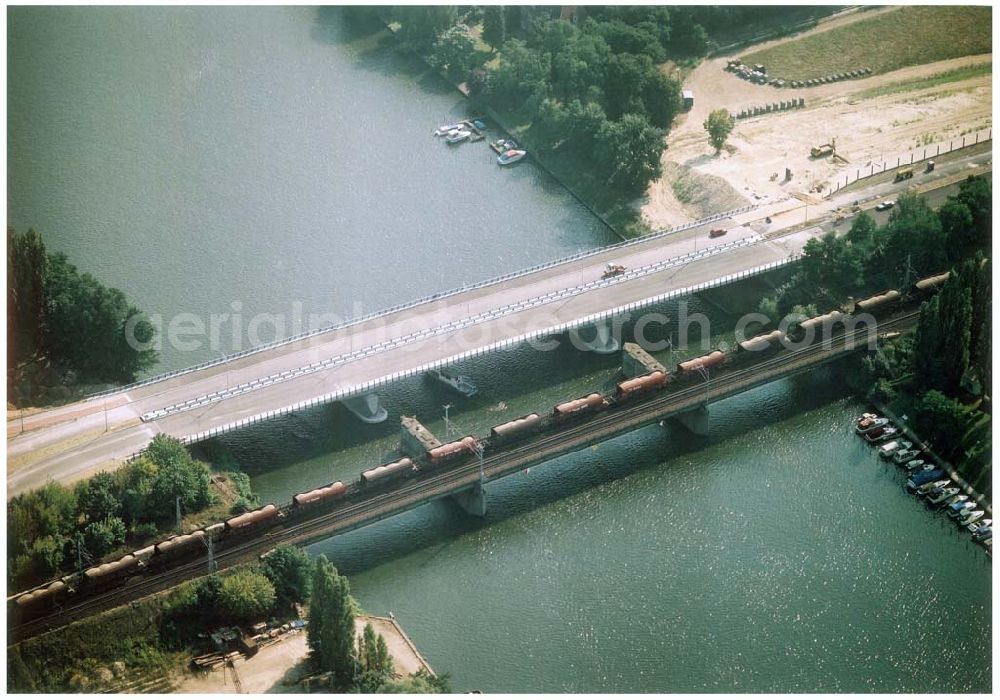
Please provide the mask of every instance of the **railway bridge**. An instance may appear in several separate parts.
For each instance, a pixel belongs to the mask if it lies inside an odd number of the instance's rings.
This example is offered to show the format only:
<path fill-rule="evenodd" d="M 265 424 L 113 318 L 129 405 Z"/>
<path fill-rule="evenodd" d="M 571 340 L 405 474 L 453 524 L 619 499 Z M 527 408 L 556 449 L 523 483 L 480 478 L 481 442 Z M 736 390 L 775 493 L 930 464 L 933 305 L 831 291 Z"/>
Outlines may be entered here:
<path fill-rule="evenodd" d="M 257 532 L 252 536 L 219 541 L 210 564 L 207 551 L 198 551 L 166 570 L 136 577 L 103 592 L 78 599 L 72 597 L 60 607 L 14 622 L 10 629 L 11 641 L 18 641 L 96 613 L 138 599 L 207 573 L 212 564 L 217 570 L 253 560 L 280 543 L 304 545 L 349 532 L 438 499 L 457 495 L 459 502 L 481 513 L 485 505 L 483 487 L 489 482 L 667 418 L 707 411 L 708 405 L 772 381 L 805 372 L 869 347 L 880 335 L 908 330 L 915 326 L 920 313 L 908 307 L 879 322 L 877 327 L 868 324 L 846 328 L 825 342 L 818 342 L 803 348 L 784 350 L 748 366 L 723 367 L 703 381 L 665 390 L 616 405 L 561 425 L 559 429 L 535 435 L 507 446 L 490 447 L 486 451 L 435 470 L 422 471 L 413 478 L 392 482 L 377 488 L 361 488 L 352 484 L 350 497 L 310 509 L 285 508 L 286 517 L 268 529 Z"/>

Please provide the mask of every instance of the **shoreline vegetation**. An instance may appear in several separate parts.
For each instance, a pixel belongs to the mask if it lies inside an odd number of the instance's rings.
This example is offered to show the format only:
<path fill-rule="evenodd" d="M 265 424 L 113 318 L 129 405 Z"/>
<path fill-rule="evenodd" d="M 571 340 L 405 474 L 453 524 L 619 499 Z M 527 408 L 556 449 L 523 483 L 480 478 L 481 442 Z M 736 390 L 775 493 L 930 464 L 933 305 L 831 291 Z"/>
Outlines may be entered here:
<path fill-rule="evenodd" d="M 194 459 L 180 440 L 159 433 L 142 456 L 111 472 L 102 472 L 68 487 L 53 481 L 39 489 L 12 497 L 7 504 L 7 584 L 9 592 L 20 592 L 64 574 L 86 569 L 165 539 L 176 530 L 178 498 L 182 517 L 181 529 L 188 532 L 259 507 L 259 500 L 252 490 L 249 478 L 229 454 L 220 449 L 207 453 L 215 469 L 205 462 Z"/>
<path fill-rule="evenodd" d="M 272 629 L 304 617 L 309 649 L 309 675 L 299 680 L 307 692 L 450 693 L 450 678 L 425 672 L 398 678 L 385 639 L 368 624 L 356 638 L 354 617 L 365 614 L 350 593 L 349 582 L 322 556 L 314 559 L 300 548 L 280 544 L 258 563 L 246 564 L 184 583 L 167 591 L 8 647 L 8 692 L 98 692 L 144 685 L 151 692 L 168 692 L 173 689 L 172 678 L 189 665 L 196 654 L 214 651 L 208 632 L 237 627 L 244 643 L 250 642 L 251 629 L 261 621 Z"/>
<path fill-rule="evenodd" d="M 23 234 L 7 229 L 8 409 L 60 403 L 75 398 L 89 388 L 128 383 L 159 362 L 155 350 L 138 350 L 128 342 L 126 330 L 130 329 L 138 344 L 148 346 L 155 336 L 155 329 L 142 312 L 130 303 L 121 290 L 106 287 L 89 274 L 79 272 L 64 253 L 51 253 L 46 250 L 42 237 L 31 228 Z"/>
<path fill-rule="evenodd" d="M 661 161 L 670 127 L 683 108 L 679 75 L 717 47 L 711 33 L 726 34 L 736 22 L 761 22 L 767 13 L 771 30 L 782 34 L 783 23 L 802 28 L 802 8 L 700 7 L 581 7 L 577 8 L 504 6 L 461 8 L 441 7 L 343 8 L 343 16 L 355 30 L 368 31 L 388 27 L 398 48 L 418 56 L 528 149 L 539 164 L 623 240 L 650 233 L 637 205 L 652 182 L 662 176 Z"/>

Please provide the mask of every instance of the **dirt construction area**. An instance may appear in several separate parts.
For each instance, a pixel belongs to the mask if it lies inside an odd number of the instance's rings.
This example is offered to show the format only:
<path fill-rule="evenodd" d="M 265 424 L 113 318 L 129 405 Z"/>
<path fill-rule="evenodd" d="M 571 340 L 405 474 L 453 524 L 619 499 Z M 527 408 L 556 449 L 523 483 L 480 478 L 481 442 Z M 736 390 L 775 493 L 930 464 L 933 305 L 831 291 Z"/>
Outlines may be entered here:
<path fill-rule="evenodd" d="M 264 648 L 248 659 L 240 657 L 230 666 L 220 665 L 210 671 L 185 672 L 176 679 L 176 693 L 216 694 L 223 693 L 303 693 L 299 680 L 310 674 L 307 659 L 309 652 L 306 632 L 302 631 L 288 635 L 280 641 Z M 373 616 L 356 616 L 354 629 L 358 635 L 362 634 L 366 623 L 371 622 L 376 633 L 385 638 L 397 678 L 415 674 L 422 669 L 434 673 L 398 624 L 388 618 Z"/>
<path fill-rule="evenodd" d="M 725 70 L 727 60 L 873 16 L 869 12 L 837 18 L 800 35 L 744 49 L 737 54 L 705 60 L 684 81 L 684 88 L 694 93 L 694 107 L 674 122 L 663 158 L 663 178 L 652 184 L 642 205 L 643 216 L 654 229 L 671 226 L 750 203 L 766 204 L 794 198 L 810 202 L 823 196 L 840 176 L 884 162 L 894 165 L 896 157 L 991 127 L 992 103 L 991 53 L 902 68 L 888 73 L 805 88 L 780 88 L 748 82 Z M 716 155 L 703 125 L 710 111 L 723 108 L 734 114 L 746 108 L 803 97 L 806 106 L 737 120 L 724 150 Z M 835 142 L 836 157 L 811 158 L 810 148 Z M 786 167 L 792 172 L 786 181 Z"/>

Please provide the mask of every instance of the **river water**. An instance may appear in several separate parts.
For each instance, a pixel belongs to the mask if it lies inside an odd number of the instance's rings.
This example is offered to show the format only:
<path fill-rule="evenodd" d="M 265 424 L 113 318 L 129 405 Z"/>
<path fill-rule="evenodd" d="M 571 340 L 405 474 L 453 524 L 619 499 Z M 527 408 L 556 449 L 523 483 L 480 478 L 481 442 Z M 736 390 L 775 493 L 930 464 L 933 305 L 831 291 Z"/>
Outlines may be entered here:
<path fill-rule="evenodd" d="M 950 523 L 905 494 L 900 476 L 851 433 L 850 420 L 865 408 L 844 394 L 836 369 L 826 369 L 801 378 L 776 382 L 713 406 L 710 436 L 697 438 L 677 426 L 651 427 L 488 485 L 489 514 L 476 520 L 445 500 L 315 546 L 348 574 L 361 605 L 375 614 L 394 613 L 436 671 L 451 673 L 456 689 L 517 692 L 604 691 L 989 691 L 991 682 L 991 561 Z M 297 300 L 306 312 L 371 310 L 610 241 L 609 234 L 553 182 L 530 166 L 500 171 L 482 143 L 449 149 L 428 136 L 435 125 L 462 113 L 462 102 L 447 86 L 379 46 L 380 37 L 355 39 L 315 9 L 13 8 L 9 14 L 9 219 L 20 230 L 32 225 L 81 268 L 122 289 L 150 314 L 223 313 L 241 301 L 244 313 L 286 313 Z M 287 501 L 289 493 L 355 474 L 395 454 L 399 413 L 418 414 L 438 435 L 447 435 L 441 405 L 450 401 L 453 431 L 480 434 L 493 424 L 608 385 L 618 360 L 562 349 L 553 353 L 507 352 L 463 366 L 482 389 L 473 401 L 459 401 L 421 379 L 402 382 L 384 395 L 391 419 L 378 426 L 361 426 L 339 405 L 299 414 L 224 440 L 265 500 Z M 162 370 L 183 366 L 233 348 L 182 353 L 165 347 Z"/>

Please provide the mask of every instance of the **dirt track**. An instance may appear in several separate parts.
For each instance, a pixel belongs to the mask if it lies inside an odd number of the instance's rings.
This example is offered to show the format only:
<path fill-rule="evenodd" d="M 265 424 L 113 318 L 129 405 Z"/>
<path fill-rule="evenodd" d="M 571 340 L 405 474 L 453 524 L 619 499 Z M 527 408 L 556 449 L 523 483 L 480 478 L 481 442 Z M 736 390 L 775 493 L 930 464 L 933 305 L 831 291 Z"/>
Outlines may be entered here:
<path fill-rule="evenodd" d="M 829 186 L 841 173 L 926 144 L 946 141 L 965 132 L 990 126 L 992 114 L 992 80 L 989 74 L 926 88 L 862 99 L 863 92 L 901 82 L 924 78 L 959 68 L 991 62 L 991 53 L 915 66 L 867 78 L 801 89 L 781 89 L 748 83 L 723 70 L 729 56 L 705 61 L 688 76 L 684 86 L 695 93 L 695 106 L 675 121 L 663 158 L 664 178 L 652 184 L 641 210 L 653 228 L 673 225 L 747 203 L 775 201 L 806 193 L 818 186 Z M 741 108 L 804 96 L 806 108 L 739 120 L 723 153 L 715 155 L 702 124 L 713 109 L 724 108 L 737 113 Z M 845 163 L 831 159 L 811 160 L 808 149 L 834 138 Z M 841 23 L 872 15 L 865 13 L 834 19 Z M 792 170 L 792 180 L 782 183 L 786 166 Z M 812 32 L 831 28 L 829 23 Z"/>

